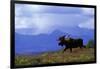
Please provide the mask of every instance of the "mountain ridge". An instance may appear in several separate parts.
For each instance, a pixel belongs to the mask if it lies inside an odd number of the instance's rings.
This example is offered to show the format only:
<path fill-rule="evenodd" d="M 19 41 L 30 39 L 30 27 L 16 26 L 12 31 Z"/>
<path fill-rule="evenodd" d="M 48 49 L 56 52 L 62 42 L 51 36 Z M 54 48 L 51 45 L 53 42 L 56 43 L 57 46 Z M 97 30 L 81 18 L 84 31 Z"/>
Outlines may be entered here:
<path fill-rule="evenodd" d="M 51 34 L 45 35 L 47 34 L 33 35 L 24 35 L 16 33 L 15 34 L 15 51 L 16 53 L 29 52 L 39 52 L 48 51 L 52 51 L 57 50 L 63 48 L 60 46 L 58 46 L 58 41 L 57 41 L 59 37 L 66 34 L 66 33 L 63 32 L 58 30 L 53 31 Z M 90 33 L 89 35 L 81 35 L 79 36 L 78 34 L 78 37 L 75 36 L 77 35 L 71 35 L 71 37 L 75 38 L 73 37 L 77 38 L 79 37 L 82 38 L 82 40 L 83 38 L 85 45 L 87 41 L 91 38 L 92 38 L 92 34 L 90 37 Z"/>

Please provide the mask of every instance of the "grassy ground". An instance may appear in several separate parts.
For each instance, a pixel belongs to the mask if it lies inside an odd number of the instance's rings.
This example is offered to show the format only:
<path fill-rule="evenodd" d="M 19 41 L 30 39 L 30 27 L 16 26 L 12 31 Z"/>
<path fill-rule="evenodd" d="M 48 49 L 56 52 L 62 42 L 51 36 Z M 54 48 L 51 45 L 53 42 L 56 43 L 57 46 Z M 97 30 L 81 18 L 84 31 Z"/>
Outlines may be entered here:
<path fill-rule="evenodd" d="M 25 55 L 27 56 L 23 55 L 25 56 L 21 55 L 23 56 L 16 56 L 15 59 L 15 65 L 18 66 L 25 65 L 23 66 L 28 65 L 36 65 L 47 64 L 58 63 L 62 63 L 77 62 L 81 62 L 94 61 L 94 57 L 95 59 L 94 54 L 94 49 L 92 48 L 84 48 L 82 49 L 78 48 L 74 48 L 72 53 L 70 53 L 69 49 L 65 52 L 64 53 L 61 51 L 55 52 L 49 53 L 51 52 L 47 53 L 44 53 L 40 55 L 36 56 L 31 56 L 33 55 L 29 56 Z"/>

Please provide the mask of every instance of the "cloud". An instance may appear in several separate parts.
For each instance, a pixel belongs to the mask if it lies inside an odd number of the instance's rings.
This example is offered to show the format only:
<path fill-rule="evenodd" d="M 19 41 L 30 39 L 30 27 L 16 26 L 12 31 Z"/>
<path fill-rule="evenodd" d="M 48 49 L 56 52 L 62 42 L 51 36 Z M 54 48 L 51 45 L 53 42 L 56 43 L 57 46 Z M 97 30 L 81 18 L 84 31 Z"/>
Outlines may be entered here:
<path fill-rule="evenodd" d="M 90 19 L 84 23 L 79 24 L 79 27 L 82 28 L 90 29 L 94 29 L 94 19 L 92 18 Z"/>
<path fill-rule="evenodd" d="M 80 23 L 78 26 L 81 28 L 90 29 L 94 29 L 94 9 L 92 8 L 82 8 L 84 16 L 85 15 L 93 16 L 91 17 L 86 21 L 84 23 Z"/>
<path fill-rule="evenodd" d="M 94 8 L 81 8 L 83 12 L 83 14 L 90 15 L 94 16 Z"/>
<path fill-rule="evenodd" d="M 93 29 L 92 25 L 95 23 L 90 21 L 93 20 L 93 17 L 91 17 L 85 14 L 93 15 L 95 13 L 91 13 L 89 9 L 88 8 L 86 12 L 86 9 L 68 7 L 69 8 L 63 7 L 65 8 L 61 7 L 60 8 L 58 7 L 49 6 L 33 5 L 16 5 L 15 10 L 15 32 L 16 32 L 20 34 L 27 34 L 34 35 L 43 34 L 47 34 L 51 33 L 55 30 L 60 30 L 62 31 L 68 28 L 80 27 L 81 28 Z M 91 24 L 92 22 L 93 24 Z"/>
<path fill-rule="evenodd" d="M 15 13 L 16 16 L 31 16 L 33 14 L 31 13 L 37 12 L 41 12 L 39 11 L 43 12 L 40 10 L 43 10 L 43 7 L 40 5 L 32 5 L 20 4 L 15 4 L 15 12 L 19 12 L 20 13 Z"/>
<path fill-rule="evenodd" d="M 76 7 L 70 7 L 72 8 L 68 7 L 64 7 L 58 6 L 60 7 L 56 6 L 49 6 L 45 5 L 47 6 L 43 5 L 32 5 L 20 4 L 16 4 L 15 7 L 15 12 L 21 12 L 19 13 L 15 13 L 17 17 L 18 16 L 28 16 L 33 14 L 34 13 L 55 13 L 66 14 L 64 13 L 73 14 L 77 14 L 81 13 L 82 10 L 80 8 Z"/>

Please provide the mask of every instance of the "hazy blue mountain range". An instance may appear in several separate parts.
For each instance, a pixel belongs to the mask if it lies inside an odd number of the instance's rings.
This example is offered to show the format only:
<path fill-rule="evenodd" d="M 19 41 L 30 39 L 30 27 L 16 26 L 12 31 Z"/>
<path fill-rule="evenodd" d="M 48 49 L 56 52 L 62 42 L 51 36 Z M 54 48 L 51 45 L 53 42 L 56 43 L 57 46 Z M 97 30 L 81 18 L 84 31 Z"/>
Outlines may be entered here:
<path fill-rule="evenodd" d="M 55 30 L 55 31 L 49 34 L 45 34 L 35 35 L 24 35 L 16 33 L 15 34 L 15 52 L 18 53 L 29 53 L 27 52 L 31 53 L 34 52 L 32 53 L 37 52 L 52 51 L 58 50 L 62 48 L 61 46 L 58 46 L 58 42 L 57 39 L 61 36 L 67 34 L 63 32 L 58 30 Z M 76 31 L 72 31 L 71 28 L 69 32 L 68 30 L 67 33 L 70 33 L 71 37 L 74 38 L 82 38 L 84 42 L 84 44 L 87 44 L 88 40 L 93 39 L 94 39 L 94 35 L 93 32 L 94 34 L 93 30 L 83 29 L 76 29 L 78 28 L 74 29 Z"/>

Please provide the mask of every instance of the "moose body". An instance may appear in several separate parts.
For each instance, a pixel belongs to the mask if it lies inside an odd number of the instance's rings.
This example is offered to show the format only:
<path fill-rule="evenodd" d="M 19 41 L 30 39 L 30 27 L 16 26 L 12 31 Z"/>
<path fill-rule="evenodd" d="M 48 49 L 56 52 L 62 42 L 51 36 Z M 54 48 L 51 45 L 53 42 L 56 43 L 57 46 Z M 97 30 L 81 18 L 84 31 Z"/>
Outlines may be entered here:
<path fill-rule="evenodd" d="M 65 51 L 69 48 L 70 50 L 70 52 L 72 52 L 72 48 L 77 48 L 78 47 L 82 48 L 83 46 L 83 40 L 81 39 L 77 39 L 69 38 L 65 38 L 65 36 L 63 36 L 59 38 L 59 42 L 58 45 L 63 46 L 65 46 L 64 52 Z"/>

